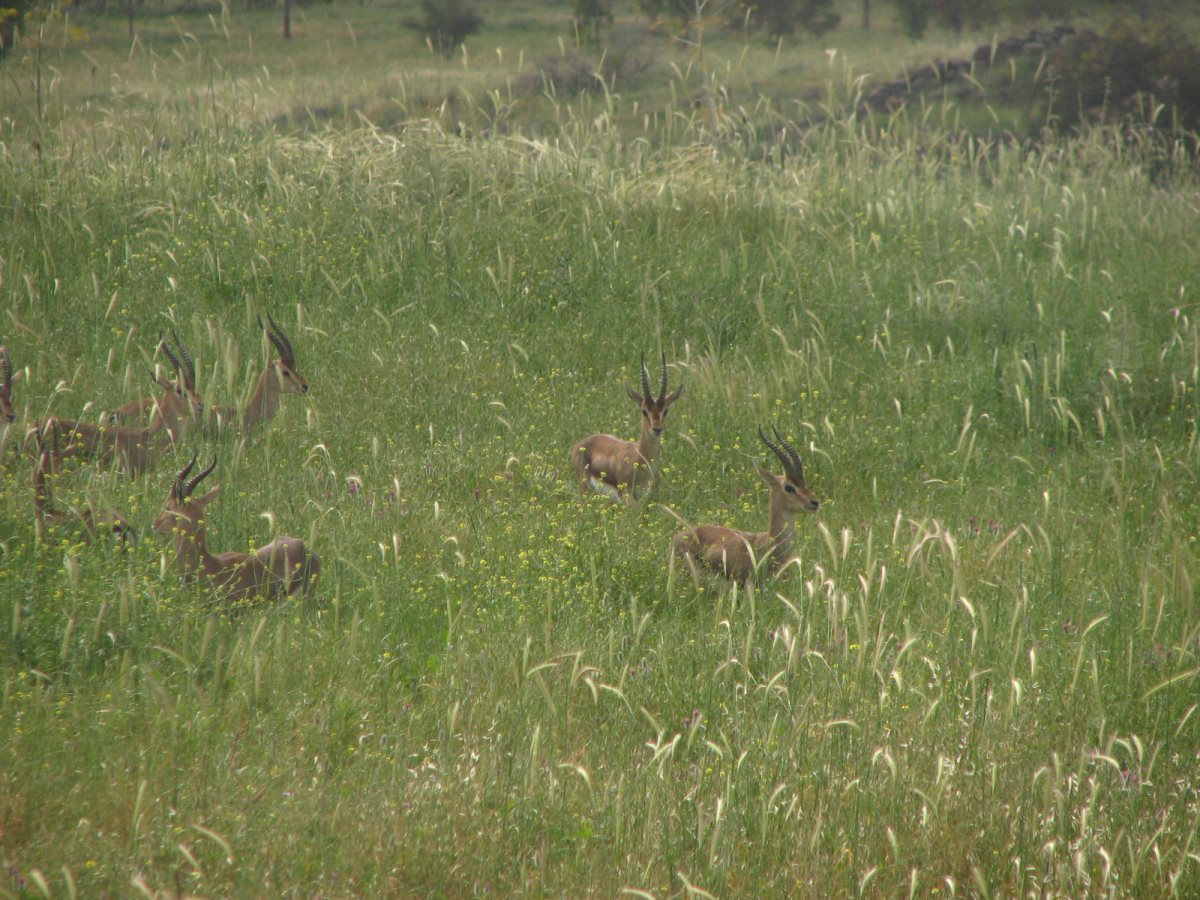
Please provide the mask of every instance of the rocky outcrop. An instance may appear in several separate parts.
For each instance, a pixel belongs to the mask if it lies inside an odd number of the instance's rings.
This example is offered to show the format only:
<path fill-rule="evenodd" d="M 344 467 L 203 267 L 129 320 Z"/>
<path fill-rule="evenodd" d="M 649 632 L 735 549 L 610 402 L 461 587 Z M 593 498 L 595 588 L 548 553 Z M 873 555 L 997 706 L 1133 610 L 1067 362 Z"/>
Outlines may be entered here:
<path fill-rule="evenodd" d="M 885 111 L 901 107 L 909 95 L 963 79 L 977 67 L 989 67 L 1010 57 L 1043 54 L 1058 48 L 1076 34 L 1076 29 L 1068 24 L 1061 24 L 1051 29 L 1033 29 L 1023 36 L 1015 36 L 993 43 L 979 45 L 968 59 L 957 58 L 935 61 L 903 77 L 886 82 L 873 88 L 862 100 L 857 110 L 859 116 L 874 111 Z"/>

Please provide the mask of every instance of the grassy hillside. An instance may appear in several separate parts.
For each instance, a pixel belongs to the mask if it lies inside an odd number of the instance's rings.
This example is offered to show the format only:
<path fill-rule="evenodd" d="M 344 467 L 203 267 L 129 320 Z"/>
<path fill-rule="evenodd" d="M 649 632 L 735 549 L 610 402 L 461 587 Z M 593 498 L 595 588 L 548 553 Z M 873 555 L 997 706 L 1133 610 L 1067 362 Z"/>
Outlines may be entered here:
<path fill-rule="evenodd" d="M 910 115 L 810 129 L 797 151 L 768 166 L 759 128 L 714 128 L 682 91 L 637 140 L 598 97 L 563 104 L 541 127 L 483 134 L 408 111 L 400 128 L 348 124 L 281 134 L 263 125 L 296 106 L 296 94 L 220 74 L 234 67 L 182 36 L 177 57 L 133 55 L 120 70 L 131 90 L 35 123 L 12 116 L 0 164 L 2 339 L 22 372 L 0 486 L 0 883 L 9 895 L 553 895 L 1138 894 L 1192 896 L 1200 886 L 1197 682 L 1200 666 L 1197 257 L 1199 187 L 1192 164 L 1163 143 L 1100 131 L 1034 148 L 969 140 Z M 140 533 L 135 547 L 86 543 L 68 522 L 36 535 L 29 464 L 14 453 L 24 426 L 49 414 L 92 416 L 142 393 L 158 332 L 174 327 L 194 355 L 208 402 L 243 402 L 268 352 L 254 319 L 269 311 L 291 335 L 310 394 L 286 397 L 277 420 L 252 438 L 195 436 L 141 479 L 72 466 L 53 484 L 58 505 L 81 507 L 89 495 L 123 509 Z M 229 609 L 176 576 L 167 541 L 150 531 L 176 472 L 195 453 L 218 462 L 209 540 L 219 550 L 259 547 L 278 534 L 302 536 L 322 557 L 325 573 L 312 597 Z M 774 424 L 801 450 L 823 510 L 799 522 L 796 563 L 752 591 L 692 578 L 667 549 L 678 519 L 764 528 L 767 498 L 753 466 L 774 462 L 755 434 Z M 662 483 L 651 501 L 628 508 L 578 494 L 566 462 L 572 442 L 597 430 L 635 436 L 639 418 L 623 387 L 662 352 L 685 393 L 668 418 Z M 315 58 L 303 76 L 335 97 L 351 70 L 324 71 Z M 234 19 L 227 45 L 250 45 Z"/>
<path fill-rule="evenodd" d="M 850 104 L 879 84 L 918 73 L 936 61 L 970 58 L 976 48 L 1054 21 L 997 22 L 985 30 L 958 33 L 932 28 L 920 42 L 904 36 L 890 4 L 874 4 L 871 29 L 863 30 L 858 0 L 843 0 L 841 27 L 818 38 L 805 33 L 781 43 L 725 26 L 714 12 L 686 39 L 667 23 L 652 24 L 629 2 L 616 4 L 616 17 L 594 47 L 575 32 L 570 3 L 520 0 L 486 4 L 483 29 L 445 59 L 409 23 L 419 18 L 414 1 L 383 4 L 313 4 L 295 8 L 291 40 L 282 40 L 279 10 L 253 11 L 235 5 L 169 4 L 137 7 L 132 40 L 123 10 L 62 7 L 30 26 L 29 40 L 6 56 L 0 89 L 6 143 L 39 141 L 38 128 L 51 126 L 94 149 L 128 141 L 142 147 L 190 141 L 194 128 L 234 124 L 294 132 L 369 122 L 387 129 L 421 116 L 451 131 L 553 135 L 564 121 L 604 118 L 626 139 L 669 140 L 679 114 L 707 116 L 710 129 L 726 120 L 772 124 L 823 117 L 828 109 Z M 969 81 L 914 92 L 913 105 L 932 104 L 956 129 L 1033 134 L 1045 122 L 1048 87 L 1043 63 L 1037 55 L 971 67 Z M 1183 9 L 1174 14 L 1179 30 L 1196 32 L 1196 17 Z M 1104 18 L 1076 17 L 1075 24 L 1103 26 Z"/>

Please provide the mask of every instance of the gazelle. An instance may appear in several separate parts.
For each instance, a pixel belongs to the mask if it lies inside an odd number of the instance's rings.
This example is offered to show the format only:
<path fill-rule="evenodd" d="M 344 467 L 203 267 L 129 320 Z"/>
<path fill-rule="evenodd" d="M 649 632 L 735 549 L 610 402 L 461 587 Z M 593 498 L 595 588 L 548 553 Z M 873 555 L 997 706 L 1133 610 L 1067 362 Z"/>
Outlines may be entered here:
<path fill-rule="evenodd" d="M 623 440 L 609 434 L 595 434 L 575 444 L 571 454 L 572 465 L 582 488 L 606 494 L 616 499 L 636 499 L 652 490 L 658 478 L 658 464 L 667 410 L 682 394 L 682 385 L 667 395 L 668 371 L 664 353 L 662 361 L 661 378 L 657 395 L 652 394 L 644 354 L 641 363 L 641 393 L 627 386 L 629 397 L 639 406 L 643 418 L 640 438 L 636 442 Z"/>
<path fill-rule="evenodd" d="M 264 326 L 260 318 L 258 323 L 278 352 L 279 357 L 269 362 L 260 376 L 253 394 L 245 410 L 240 415 L 236 406 L 212 406 L 208 421 L 208 431 L 215 433 L 237 421 L 245 432 L 271 420 L 278 410 L 282 393 L 306 393 L 310 386 L 297 370 L 294 351 L 291 341 L 268 313 L 269 326 Z"/>
<path fill-rule="evenodd" d="M 179 357 L 174 354 L 161 332 L 159 336 L 159 346 L 166 354 L 176 373 L 176 378 L 170 383 L 171 388 L 167 393 L 177 392 L 181 391 L 187 395 L 194 409 L 202 412 L 203 402 L 196 389 L 196 380 L 195 365 L 191 355 L 181 343 L 176 332 L 172 329 L 171 333 L 179 352 Z M 116 424 L 135 422 L 152 415 L 154 409 L 161 401 L 157 398 L 141 398 L 123 405 L 112 412 L 111 419 Z"/>
<path fill-rule="evenodd" d="M 271 598 L 289 595 L 297 590 L 306 591 L 320 573 L 320 560 L 299 538 L 281 536 L 254 553 L 230 552 L 213 555 L 207 547 L 204 509 L 220 492 L 219 484 L 199 499 L 192 496 L 195 489 L 216 467 L 216 459 L 210 466 L 189 479 L 196 462 L 194 457 L 177 475 L 164 508 L 153 524 L 156 533 L 172 536 L 177 566 L 184 578 L 199 573 L 207 577 L 216 593 L 225 601 L 236 602 L 259 594 Z"/>
<path fill-rule="evenodd" d="M 90 497 L 85 508 L 77 512 L 69 512 L 54 508 L 46 477 L 59 469 L 54 460 L 58 457 L 57 451 L 46 446 L 41 429 L 36 427 L 35 433 L 40 452 L 33 470 L 32 481 L 36 526 L 39 537 L 44 535 L 47 523 L 51 521 L 78 521 L 83 525 L 88 541 L 94 540 L 102 533 L 110 531 L 121 540 L 127 543 L 134 543 L 136 534 L 125 516 L 116 510 L 105 508 L 98 510 Z"/>
<path fill-rule="evenodd" d="M 168 445 L 178 446 L 196 409 L 183 387 L 153 376 L 156 383 L 165 391 L 156 403 L 157 417 L 149 427 L 104 425 L 52 417 L 40 425 L 41 429 L 49 434 L 56 447 L 62 445 L 61 457 L 90 458 L 102 463 L 115 463 L 119 469 L 133 477 L 148 469 L 160 451 Z"/>
<path fill-rule="evenodd" d="M 805 512 L 816 512 L 820 506 L 819 498 L 806 486 L 802 461 L 794 448 L 773 428 L 777 443 L 767 438 L 760 425 L 759 435 L 764 444 L 773 451 L 783 466 L 783 475 L 776 475 L 762 467 L 757 467 L 757 472 L 769 489 L 769 530 L 765 532 L 748 532 L 715 525 L 704 525 L 685 529 L 674 535 L 673 552 L 693 567 L 697 563 L 731 580 L 746 581 L 752 578 L 760 566 L 777 572 L 789 559 L 796 515 Z"/>

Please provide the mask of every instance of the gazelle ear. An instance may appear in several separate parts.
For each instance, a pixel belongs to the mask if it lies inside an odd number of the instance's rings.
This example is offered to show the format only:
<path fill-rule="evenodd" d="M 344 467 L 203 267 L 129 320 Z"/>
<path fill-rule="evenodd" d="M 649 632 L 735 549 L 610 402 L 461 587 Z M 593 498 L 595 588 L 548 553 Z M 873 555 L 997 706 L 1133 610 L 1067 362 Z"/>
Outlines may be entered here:
<path fill-rule="evenodd" d="M 25 373 L 25 369 L 18 369 L 13 372 L 11 379 L 11 383 L 15 384 L 19 382 L 23 379 Z"/>
<path fill-rule="evenodd" d="M 642 394 L 638 392 L 631 387 L 627 386 L 627 393 L 632 400 L 640 406 L 644 405 L 646 401 Z"/>
<path fill-rule="evenodd" d="M 776 489 L 781 487 L 784 479 L 783 476 L 779 476 L 765 468 L 760 466 L 756 466 L 756 470 L 759 476 L 770 489 Z"/>
<path fill-rule="evenodd" d="M 216 485 L 200 498 L 194 498 L 194 502 L 198 503 L 202 507 L 206 505 L 216 498 L 220 492 L 221 488 L 221 485 Z"/>
<path fill-rule="evenodd" d="M 670 394 L 664 400 L 663 408 L 666 409 L 679 399 L 685 387 L 681 384 Z"/>

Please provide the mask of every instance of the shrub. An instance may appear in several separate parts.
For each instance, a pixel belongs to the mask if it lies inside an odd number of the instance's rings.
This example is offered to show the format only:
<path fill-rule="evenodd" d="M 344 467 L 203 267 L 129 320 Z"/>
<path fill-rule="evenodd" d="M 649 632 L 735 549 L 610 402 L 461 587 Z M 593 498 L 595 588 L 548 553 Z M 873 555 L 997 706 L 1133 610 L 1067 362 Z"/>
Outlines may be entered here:
<path fill-rule="evenodd" d="M 600 43 L 602 29 L 613 22 L 613 0 L 574 0 L 574 22 L 579 35 L 594 44 Z"/>
<path fill-rule="evenodd" d="M 738 0 L 732 5 L 730 18 L 763 30 L 772 38 L 793 36 L 798 30 L 803 29 L 815 35 L 821 35 L 835 28 L 840 23 L 840 16 L 831 9 L 832 0 Z"/>
<path fill-rule="evenodd" d="M 421 15 L 417 20 L 408 23 L 409 27 L 423 34 L 444 55 L 449 55 L 464 43 L 467 37 L 479 31 L 483 23 L 483 18 L 469 0 L 419 0 Z"/>
<path fill-rule="evenodd" d="M 1145 100 L 1160 103 L 1177 112 L 1180 126 L 1191 129 L 1200 127 L 1200 69 L 1195 64 L 1200 47 L 1180 30 L 1164 22 L 1149 31 L 1142 31 L 1136 19 L 1126 18 L 1116 22 L 1103 32 L 1082 31 L 1051 54 L 1049 60 L 1057 101 L 1054 111 L 1061 125 L 1074 125 L 1084 118 L 1119 118 L 1134 114 Z"/>

